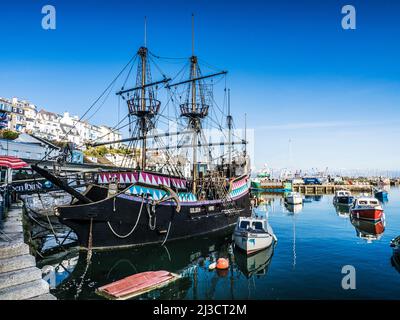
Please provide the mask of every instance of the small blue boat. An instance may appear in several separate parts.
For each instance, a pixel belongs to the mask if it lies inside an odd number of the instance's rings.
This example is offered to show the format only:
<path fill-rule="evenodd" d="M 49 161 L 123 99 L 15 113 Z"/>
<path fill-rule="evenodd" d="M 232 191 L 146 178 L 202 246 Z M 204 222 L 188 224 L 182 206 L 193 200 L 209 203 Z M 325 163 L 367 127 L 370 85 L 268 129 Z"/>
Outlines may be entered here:
<path fill-rule="evenodd" d="M 383 201 L 388 200 L 388 192 L 382 189 L 375 189 L 374 192 L 374 196 L 379 200 Z"/>

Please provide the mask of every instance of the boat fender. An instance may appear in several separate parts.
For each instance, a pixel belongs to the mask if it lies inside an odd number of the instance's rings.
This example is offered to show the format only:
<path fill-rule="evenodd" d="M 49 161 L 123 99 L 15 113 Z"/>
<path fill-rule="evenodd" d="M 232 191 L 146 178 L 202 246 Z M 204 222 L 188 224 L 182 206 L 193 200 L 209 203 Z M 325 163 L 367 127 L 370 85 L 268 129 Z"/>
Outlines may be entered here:
<path fill-rule="evenodd" d="M 208 268 L 210 270 L 214 270 L 216 268 L 217 264 L 218 263 L 214 262 L 210 264 Z"/>

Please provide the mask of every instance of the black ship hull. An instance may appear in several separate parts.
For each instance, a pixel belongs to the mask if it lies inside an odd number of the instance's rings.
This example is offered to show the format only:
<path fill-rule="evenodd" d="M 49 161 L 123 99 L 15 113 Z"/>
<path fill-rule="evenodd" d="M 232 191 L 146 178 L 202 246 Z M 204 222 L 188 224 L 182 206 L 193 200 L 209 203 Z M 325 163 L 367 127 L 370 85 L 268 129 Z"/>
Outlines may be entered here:
<path fill-rule="evenodd" d="M 57 212 L 60 222 L 71 228 L 77 235 L 80 246 L 86 248 L 105 249 L 109 248 L 137 246 L 159 243 L 188 238 L 223 230 L 232 226 L 236 223 L 239 216 L 251 216 L 251 209 L 248 191 L 235 198 L 225 201 L 218 200 L 210 201 L 199 201 L 188 203 L 182 203 L 180 212 L 176 211 L 176 202 L 166 202 L 153 207 L 148 199 L 127 195 L 122 193 L 102 200 L 107 189 L 96 186 L 93 186 L 85 196 L 92 198 L 95 202 L 88 204 L 80 204 L 58 207 Z"/>

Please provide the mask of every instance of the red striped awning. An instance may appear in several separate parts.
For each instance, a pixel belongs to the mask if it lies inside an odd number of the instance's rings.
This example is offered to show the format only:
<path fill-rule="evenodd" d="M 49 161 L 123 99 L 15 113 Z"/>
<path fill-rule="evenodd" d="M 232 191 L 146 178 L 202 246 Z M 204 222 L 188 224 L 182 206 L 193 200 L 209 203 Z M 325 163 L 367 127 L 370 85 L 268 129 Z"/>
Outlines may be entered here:
<path fill-rule="evenodd" d="M 18 169 L 29 166 L 28 165 L 28 164 L 22 160 L 16 157 L 10 156 L 0 156 L 0 167 L 7 167 L 13 169 Z"/>

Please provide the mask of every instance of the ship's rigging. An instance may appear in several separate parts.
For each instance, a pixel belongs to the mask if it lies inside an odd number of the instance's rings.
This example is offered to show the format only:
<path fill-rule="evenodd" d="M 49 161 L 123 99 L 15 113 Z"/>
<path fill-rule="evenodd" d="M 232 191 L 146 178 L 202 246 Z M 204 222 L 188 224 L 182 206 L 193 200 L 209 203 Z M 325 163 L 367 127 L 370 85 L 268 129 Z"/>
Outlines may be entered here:
<path fill-rule="evenodd" d="M 244 139 L 236 134 L 230 107 L 230 92 L 226 85 L 226 71 L 217 69 L 209 65 L 207 71 L 200 66 L 201 59 L 194 53 L 194 20 L 192 16 L 192 53 L 189 59 L 174 58 L 175 62 L 185 63 L 177 74 L 170 65 L 166 73 L 159 66 L 160 61 L 173 59 L 155 55 L 148 49 L 145 30 L 145 41 L 130 61 L 84 115 L 91 119 L 104 106 L 117 84 L 117 80 L 121 81 L 117 94 L 119 107 L 122 101 L 126 102 L 128 113 L 121 121 L 118 108 L 118 124 L 111 129 L 128 131 L 130 137 L 123 139 L 94 139 L 86 142 L 86 148 L 105 146 L 116 147 L 125 154 L 124 160 L 118 167 L 103 171 L 92 172 L 88 186 L 82 194 L 76 191 L 55 167 L 53 174 L 37 165 L 32 165 L 32 169 L 75 198 L 70 205 L 57 207 L 56 214 L 61 221 L 76 232 L 80 244 L 90 250 L 96 248 L 115 247 L 161 243 L 175 239 L 183 239 L 228 228 L 236 223 L 238 216 L 249 216 L 251 212 L 249 197 L 249 166 L 246 154 L 246 134 Z M 217 102 L 222 95 L 214 95 L 215 89 L 224 84 L 222 107 Z M 236 145 L 244 146 L 243 152 L 233 150 Z M 106 116 L 114 116 L 109 111 Z M 78 122 L 85 121 L 83 116 Z M 216 156 L 218 147 L 221 152 Z M 144 209 L 147 214 L 141 214 Z"/>
<path fill-rule="evenodd" d="M 227 90 L 227 71 L 217 69 L 195 55 L 194 46 L 194 20 L 192 16 L 192 55 L 188 58 L 174 58 L 157 56 L 147 48 L 146 31 L 144 43 L 128 63 L 79 121 L 83 121 L 85 116 L 90 119 L 102 108 L 113 89 L 117 86 L 117 79 L 123 80 L 119 91 L 117 92 L 118 102 L 125 101 L 129 112 L 111 130 L 116 131 L 122 130 L 128 131 L 129 137 L 120 140 L 104 141 L 105 135 L 88 142 L 86 147 L 93 147 L 124 144 L 124 147 L 137 155 L 135 156 L 126 155 L 120 167 L 130 168 L 136 163 L 135 169 L 157 171 L 182 177 L 184 176 L 193 182 L 191 187 L 194 195 L 198 193 L 198 182 L 204 175 L 214 171 L 220 171 L 220 178 L 233 176 L 233 162 L 241 160 L 240 166 L 248 165 L 245 151 L 246 137 L 240 137 L 235 133 L 233 118 L 230 111 L 230 90 Z M 169 65 L 184 64 L 174 76 L 168 76 L 159 65 L 160 61 L 166 63 L 170 74 L 174 73 Z M 214 88 L 224 84 L 222 107 L 215 101 L 222 96 L 214 96 Z M 239 145 L 243 147 L 243 152 L 237 151 L 234 147 Z M 209 71 L 203 72 L 200 64 L 205 65 Z M 153 80 L 153 67 L 158 75 Z M 210 129 L 209 138 L 206 137 L 206 129 Z M 220 148 L 220 155 L 215 155 L 218 148 Z M 215 182 L 215 172 L 211 176 Z M 134 83 L 132 87 L 126 85 Z M 189 162 L 191 167 L 188 173 Z M 156 161 L 158 166 L 154 167 Z"/>

